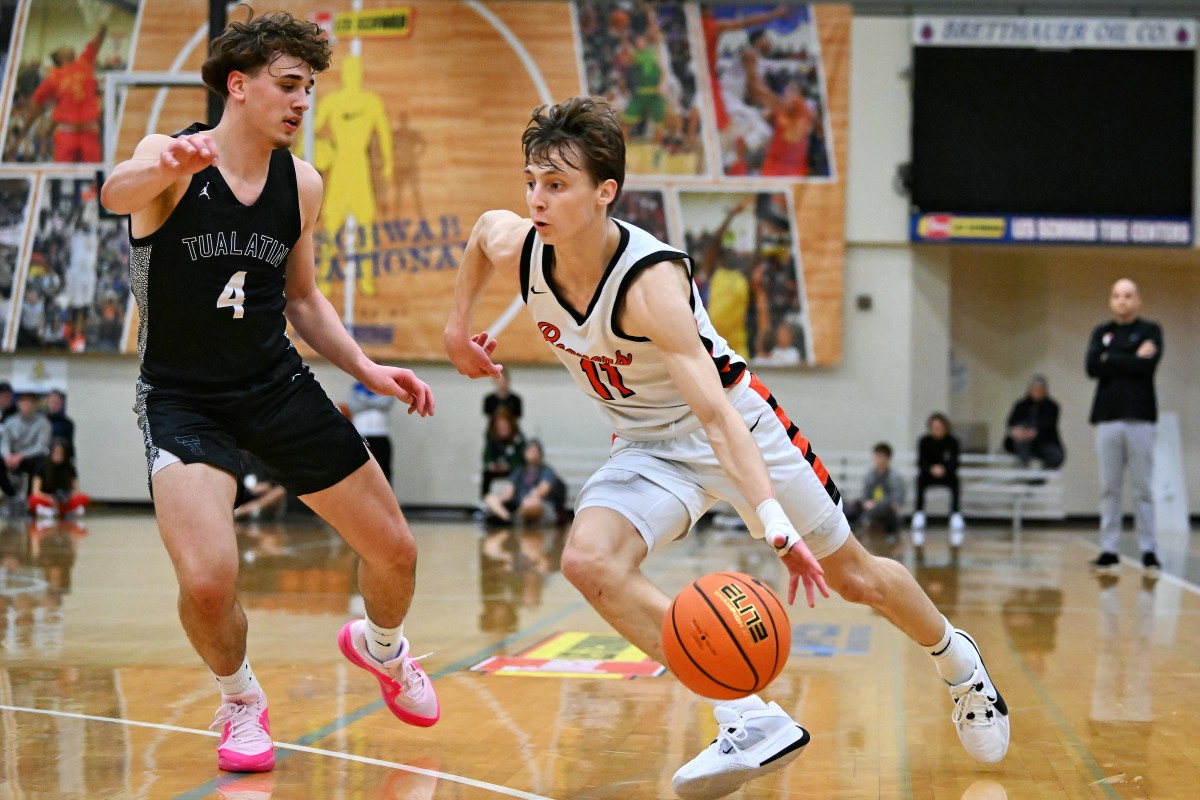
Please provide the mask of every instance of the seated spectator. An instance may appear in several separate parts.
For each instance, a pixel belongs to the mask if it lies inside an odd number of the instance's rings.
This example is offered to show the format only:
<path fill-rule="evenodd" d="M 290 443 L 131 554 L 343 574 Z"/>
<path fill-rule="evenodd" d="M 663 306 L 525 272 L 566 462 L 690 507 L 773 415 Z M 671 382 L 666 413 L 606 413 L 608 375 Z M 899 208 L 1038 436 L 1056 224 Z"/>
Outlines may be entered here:
<path fill-rule="evenodd" d="M 506 409 L 518 424 L 523 412 L 522 400 L 520 396 L 512 392 L 506 372 L 502 371 L 493 376 L 495 387 L 494 391 L 485 396 L 483 403 L 483 410 L 486 417 L 490 420 L 501 409 Z"/>
<path fill-rule="evenodd" d="M 46 417 L 37 410 L 37 398 L 32 393 L 22 392 L 18 400 L 18 413 L 5 421 L 0 432 L 0 454 L 3 458 L 4 468 L 0 470 L 0 488 L 8 498 L 25 493 L 25 480 L 39 473 L 49 453 L 52 427 Z M 25 500 L 21 498 L 21 514 L 25 509 Z M 18 482 L 14 483 L 12 475 L 17 476 Z"/>
<path fill-rule="evenodd" d="M 6 421 L 11 416 L 17 413 L 17 409 L 14 392 L 11 384 L 5 381 L 0 383 L 0 422 Z"/>
<path fill-rule="evenodd" d="M 273 479 L 264 463 L 248 451 L 240 451 L 241 461 L 238 489 L 233 513 L 235 520 L 257 520 L 265 516 L 276 518 L 282 517 L 286 509 L 287 493 L 286 488 Z"/>
<path fill-rule="evenodd" d="M 882 442 L 875 445 L 873 452 L 873 467 L 865 474 L 862 498 L 849 503 L 846 510 L 846 516 L 853 526 L 864 520 L 870 530 L 878 530 L 890 535 L 897 532 L 906 491 L 905 480 L 891 468 L 892 448 L 886 443 Z"/>
<path fill-rule="evenodd" d="M 397 398 L 391 395 L 380 395 L 373 392 L 360 382 L 356 382 L 352 387 L 347 404 L 350 419 L 359 433 L 366 441 L 369 449 L 380 466 L 390 486 L 392 482 L 392 446 L 389 423 L 390 412 Z"/>
<path fill-rule="evenodd" d="M 75 456 L 75 445 L 74 438 L 75 426 L 73 420 L 65 414 L 65 394 L 57 389 L 53 389 L 46 395 L 44 403 L 44 413 L 51 425 L 51 438 L 64 440 L 69 458 L 73 461 Z"/>
<path fill-rule="evenodd" d="M 948 487 L 951 493 L 950 544 L 956 547 L 962 543 L 964 526 L 964 521 L 960 511 L 960 484 L 958 474 L 960 447 L 959 441 L 952 433 L 948 417 L 936 411 L 927 420 L 928 433 L 918 441 L 918 469 L 915 510 L 912 521 L 914 547 L 923 545 L 926 520 L 924 511 L 926 490 L 931 486 L 939 485 Z"/>
<path fill-rule="evenodd" d="M 541 443 L 532 439 L 524 448 L 524 464 L 514 470 L 502 488 L 484 496 L 484 503 L 491 523 L 512 524 L 514 517 L 528 526 L 535 526 L 545 523 L 556 523 L 562 510 L 565 494 L 565 487 L 551 468 L 544 463 L 544 453 Z"/>
<path fill-rule="evenodd" d="M 487 496 L 493 481 L 498 478 L 507 478 L 517 466 L 521 466 L 524 462 L 525 439 L 518 426 L 515 418 L 506 408 L 497 410 L 490 418 L 485 438 L 485 445 L 483 453 L 483 470 L 481 484 L 481 496 Z"/>
<path fill-rule="evenodd" d="M 90 504 L 90 497 L 80 491 L 78 476 L 69 456 L 67 441 L 56 437 L 51 443 L 50 452 L 41 469 L 32 478 L 28 501 L 30 513 L 46 517 L 61 516 L 65 517 L 82 515 L 86 506 Z"/>
<path fill-rule="evenodd" d="M 1017 457 L 1023 466 L 1028 466 L 1035 457 L 1047 469 L 1058 469 L 1065 460 L 1065 451 L 1058 432 L 1059 404 L 1049 396 L 1046 379 L 1040 375 L 1034 375 L 1029 382 L 1026 395 L 1015 403 L 1007 419 L 1006 435 L 1003 444 L 1004 449 Z"/>

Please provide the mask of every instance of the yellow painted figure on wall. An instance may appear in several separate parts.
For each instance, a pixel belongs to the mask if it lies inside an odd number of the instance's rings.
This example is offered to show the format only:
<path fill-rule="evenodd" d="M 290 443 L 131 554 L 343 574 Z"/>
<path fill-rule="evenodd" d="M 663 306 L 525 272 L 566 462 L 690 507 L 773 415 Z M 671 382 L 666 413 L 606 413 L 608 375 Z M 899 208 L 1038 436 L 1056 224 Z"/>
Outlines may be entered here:
<path fill-rule="evenodd" d="M 382 176 L 386 186 L 391 187 L 393 178 L 392 136 L 383 103 L 379 95 L 363 89 L 363 70 L 361 56 L 348 56 L 341 59 L 341 88 L 316 102 L 314 127 L 317 135 L 328 129 L 328 138 L 317 143 L 317 165 L 325 177 L 325 196 L 321 214 L 325 240 L 318 267 L 318 286 L 326 296 L 330 296 L 332 261 L 339 251 L 349 256 L 349 230 L 337 234 L 351 216 L 354 220 L 353 257 L 360 291 L 367 296 L 375 295 L 375 266 L 373 256 L 377 243 L 374 225 L 377 209 L 370 158 L 371 139 L 375 137 L 383 162 Z M 347 265 L 343 260 L 341 272 L 347 272 Z"/>

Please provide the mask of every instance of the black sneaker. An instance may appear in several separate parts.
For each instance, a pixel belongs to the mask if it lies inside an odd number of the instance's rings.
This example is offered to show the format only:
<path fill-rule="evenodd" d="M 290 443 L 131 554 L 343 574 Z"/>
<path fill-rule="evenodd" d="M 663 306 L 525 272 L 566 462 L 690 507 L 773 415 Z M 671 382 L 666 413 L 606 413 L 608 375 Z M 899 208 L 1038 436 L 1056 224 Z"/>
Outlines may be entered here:
<path fill-rule="evenodd" d="M 1092 568 L 1097 571 L 1108 572 L 1114 572 L 1118 570 L 1120 562 L 1119 554 L 1111 552 L 1102 552 L 1094 561 L 1090 562 Z"/>
<path fill-rule="evenodd" d="M 1142 561 L 1143 568 L 1148 574 L 1156 575 L 1160 573 L 1162 569 L 1162 565 L 1157 558 L 1156 554 L 1152 551 L 1143 552 Z"/>

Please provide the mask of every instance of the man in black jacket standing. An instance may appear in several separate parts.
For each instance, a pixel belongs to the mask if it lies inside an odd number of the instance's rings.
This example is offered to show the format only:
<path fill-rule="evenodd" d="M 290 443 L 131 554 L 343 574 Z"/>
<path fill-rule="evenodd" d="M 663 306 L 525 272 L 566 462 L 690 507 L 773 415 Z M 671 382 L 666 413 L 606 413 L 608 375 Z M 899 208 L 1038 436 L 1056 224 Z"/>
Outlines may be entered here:
<path fill-rule="evenodd" d="M 1088 375 L 1098 381 L 1089 420 L 1095 426 L 1101 485 L 1100 527 L 1102 552 L 1092 565 L 1098 570 L 1115 570 L 1119 562 L 1117 551 L 1122 524 L 1122 488 L 1124 473 L 1128 467 L 1133 498 L 1136 528 L 1144 568 L 1153 575 L 1161 569 L 1156 553 L 1154 509 L 1151 489 L 1157 408 L 1153 377 L 1162 353 L 1162 331 L 1158 324 L 1138 317 L 1142 302 L 1136 284 L 1127 278 L 1115 282 L 1109 294 L 1113 320 L 1102 324 L 1093 331 L 1087 352 L 1086 365 Z"/>

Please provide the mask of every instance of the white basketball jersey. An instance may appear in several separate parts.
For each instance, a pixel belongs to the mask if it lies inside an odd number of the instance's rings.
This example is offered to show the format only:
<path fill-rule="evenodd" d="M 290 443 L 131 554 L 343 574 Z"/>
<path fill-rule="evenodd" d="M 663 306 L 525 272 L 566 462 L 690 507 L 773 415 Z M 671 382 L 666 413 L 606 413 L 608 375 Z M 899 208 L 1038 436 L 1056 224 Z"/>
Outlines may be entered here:
<path fill-rule="evenodd" d="M 637 227 L 614 219 L 620 230 L 621 240 L 585 312 L 580 314 L 563 301 L 552 279 L 554 247 L 543 243 L 535 228 L 529 230 L 521 258 L 522 294 L 540 332 L 585 394 L 595 400 L 619 437 L 635 440 L 661 440 L 698 428 L 699 423 L 670 377 L 663 356 L 648 338 L 630 336 L 618 330 L 615 317 L 630 283 L 646 267 L 665 261 L 682 261 L 691 276 L 694 264 L 688 255 L 661 242 Z M 700 339 L 713 360 L 723 385 L 739 393 L 746 385 L 739 381 L 746 371 L 746 363 L 715 330 L 703 306 L 697 288 L 693 282 L 691 303 Z"/>

